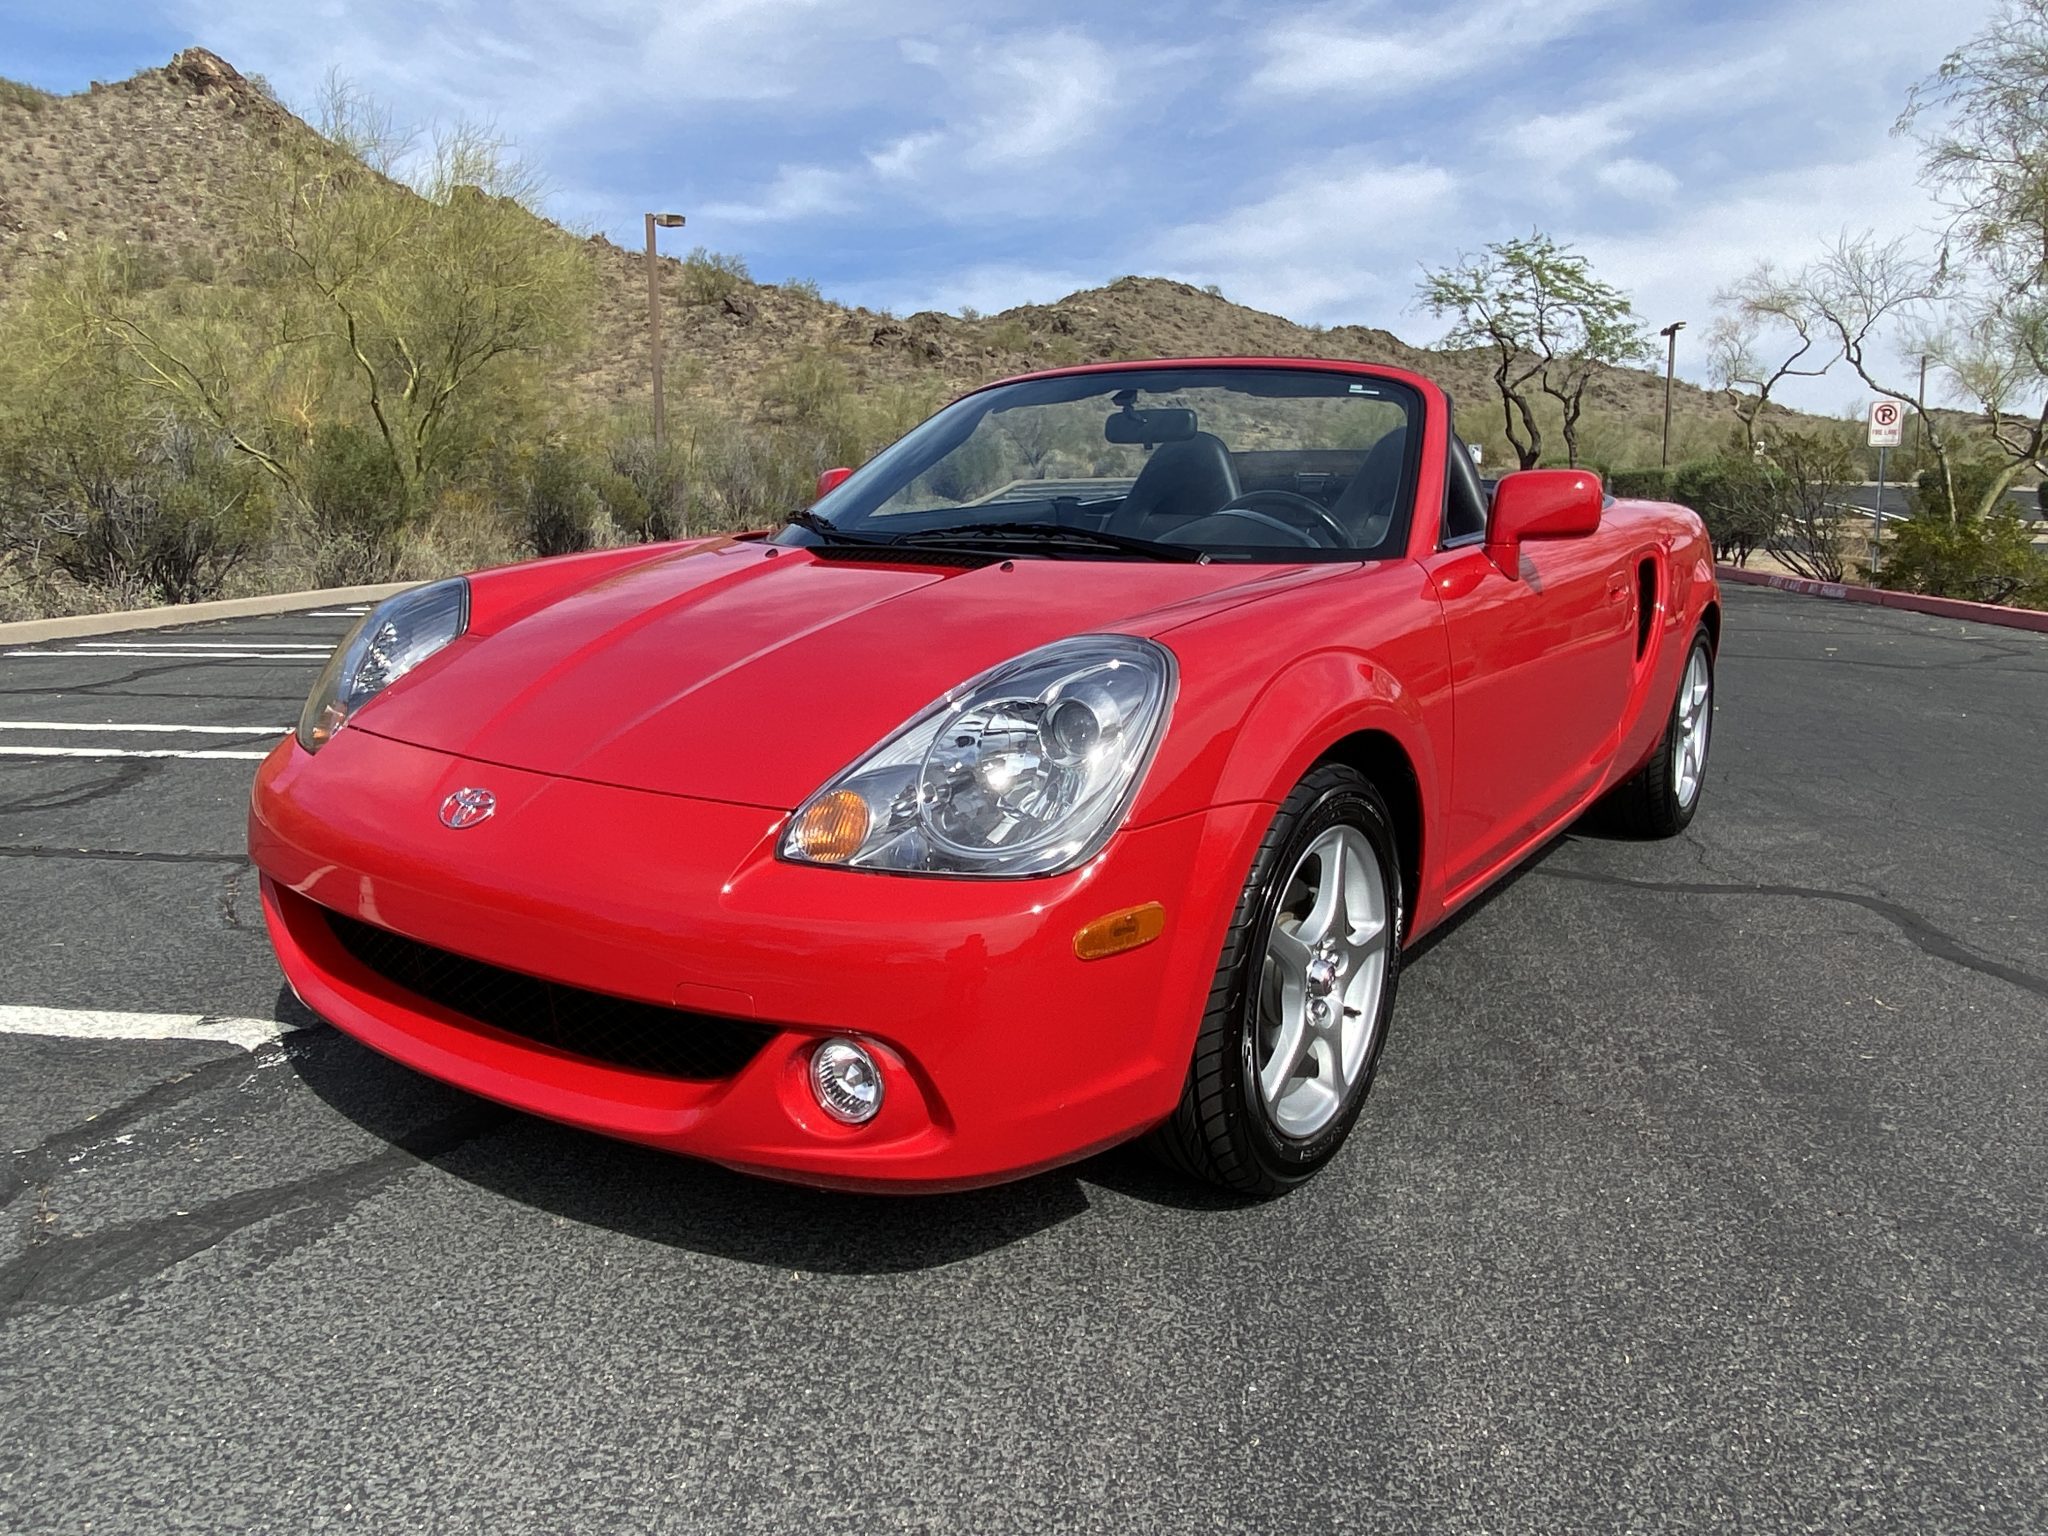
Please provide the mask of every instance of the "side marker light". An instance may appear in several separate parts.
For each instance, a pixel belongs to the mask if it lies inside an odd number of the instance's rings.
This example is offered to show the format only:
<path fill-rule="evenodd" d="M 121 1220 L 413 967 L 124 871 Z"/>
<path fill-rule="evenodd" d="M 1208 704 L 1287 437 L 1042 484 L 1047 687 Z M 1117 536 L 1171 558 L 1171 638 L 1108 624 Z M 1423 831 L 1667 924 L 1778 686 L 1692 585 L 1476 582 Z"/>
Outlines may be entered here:
<path fill-rule="evenodd" d="M 1085 925 L 1075 934 L 1073 944 L 1076 955 L 1083 960 L 1097 960 L 1140 947 L 1158 938 L 1163 931 L 1165 920 L 1164 907 L 1159 903 L 1153 902 L 1121 910 L 1096 919 Z"/>

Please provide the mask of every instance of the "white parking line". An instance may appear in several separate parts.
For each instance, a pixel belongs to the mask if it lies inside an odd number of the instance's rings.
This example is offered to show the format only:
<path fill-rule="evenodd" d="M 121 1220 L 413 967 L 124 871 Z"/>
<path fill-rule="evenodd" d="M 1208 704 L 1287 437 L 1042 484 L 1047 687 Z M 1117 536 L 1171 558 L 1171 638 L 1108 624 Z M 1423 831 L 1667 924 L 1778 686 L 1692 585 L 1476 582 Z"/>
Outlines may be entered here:
<path fill-rule="evenodd" d="M 253 1052 L 302 1026 L 272 1020 L 193 1014 L 135 1013 L 0 1005 L 0 1033 L 29 1034 L 91 1040 L 164 1040 L 183 1039 L 225 1042 Z"/>
<path fill-rule="evenodd" d="M 248 650 L 199 652 L 184 650 L 126 648 L 94 650 L 14 650 L 3 653 L 8 657 L 40 658 L 47 657 L 138 657 L 156 659 L 174 659 L 196 662 L 247 660 L 299 663 L 309 665 L 320 663 L 333 648 L 324 647 L 315 652 L 281 652 Z"/>
<path fill-rule="evenodd" d="M 0 746 L 0 757 L 117 758 L 226 760 L 261 761 L 270 754 L 266 751 L 147 749 L 129 749 L 97 746 L 65 747 L 37 746 Z"/>
<path fill-rule="evenodd" d="M 81 649 L 102 650 L 132 648 L 140 646 L 157 649 L 225 650 L 242 651 L 255 649 L 268 650 L 301 650 L 327 653 L 334 649 L 333 644 L 264 640 L 218 641 L 176 640 L 128 641 L 104 641 L 82 640 L 76 643 Z"/>
<path fill-rule="evenodd" d="M 313 611 L 305 616 L 319 618 L 359 617 L 368 612 L 368 606 L 358 608 Z"/>
<path fill-rule="evenodd" d="M 49 731 L 96 731 L 195 734 L 213 734 L 237 736 L 281 736 L 291 727 L 269 725 L 253 726 L 147 724 L 123 722 L 92 723 L 72 722 L 0 721 L 0 730 Z"/>

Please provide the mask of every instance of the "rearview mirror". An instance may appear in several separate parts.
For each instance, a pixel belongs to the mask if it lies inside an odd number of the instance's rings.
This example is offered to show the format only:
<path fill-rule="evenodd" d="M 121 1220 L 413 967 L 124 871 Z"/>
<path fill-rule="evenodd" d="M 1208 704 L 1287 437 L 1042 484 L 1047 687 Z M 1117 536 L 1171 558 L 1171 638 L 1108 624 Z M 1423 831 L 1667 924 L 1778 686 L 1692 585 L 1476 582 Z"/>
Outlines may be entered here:
<path fill-rule="evenodd" d="M 1105 440 L 1111 444 L 1152 446 L 1160 443 L 1188 440 L 1196 434 L 1197 422 L 1195 411 L 1185 408 L 1159 408 L 1150 410 L 1128 409 L 1109 416 L 1104 427 Z"/>
<path fill-rule="evenodd" d="M 851 468 L 843 467 L 835 467 L 823 471 L 818 477 L 816 484 L 816 498 L 820 500 L 850 477 L 853 472 Z"/>
<path fill-rule="evenodd" d="M 1502 570 L 1512 575 L 1519 569 L 1519 547 L 1522 540 L 1575 538 L 1590 535 L 1598 529 L 1604 505 L 1604 491 L 1598 476 L 1580 469 L 1520 471 L 1498 481 L 1487 522 L 1486 545 L 1488 554 Z"/>

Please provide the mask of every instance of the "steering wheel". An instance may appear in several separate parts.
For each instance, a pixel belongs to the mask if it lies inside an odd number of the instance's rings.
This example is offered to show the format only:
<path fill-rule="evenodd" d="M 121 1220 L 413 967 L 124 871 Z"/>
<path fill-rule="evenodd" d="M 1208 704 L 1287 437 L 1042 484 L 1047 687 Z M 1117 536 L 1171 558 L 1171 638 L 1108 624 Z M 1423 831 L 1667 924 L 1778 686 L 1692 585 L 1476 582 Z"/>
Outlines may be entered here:
<path fill-rule="evenodd" d="M 1313 545 L 1339 548 L 1349 548 L 1353 542 L 1350 535 L 1321 504 L 1304 495 L 1283 490 L 1269 489 L 1242 494 L 1218 509 L 1215 515 L 1224 516 L 1239 514 L 1255 517 L 1260 521 L 1278 523 L 1290 531 L 1306 536 Z"/>

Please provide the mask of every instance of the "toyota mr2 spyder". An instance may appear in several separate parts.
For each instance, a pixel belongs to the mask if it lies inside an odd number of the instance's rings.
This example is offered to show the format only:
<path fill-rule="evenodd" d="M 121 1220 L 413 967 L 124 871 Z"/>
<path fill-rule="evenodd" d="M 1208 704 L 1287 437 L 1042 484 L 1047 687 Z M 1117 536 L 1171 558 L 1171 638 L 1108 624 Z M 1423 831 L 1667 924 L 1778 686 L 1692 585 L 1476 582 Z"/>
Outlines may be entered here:
<path fill-rule="evenodd" d="M 1612 499 L 1586 470 L 1530 470 L 1483 482 L 1437 384 L 1394 369 L 1320 360 L 1140 361 L 1035 373 L 966 394 L 855 471 L 831 470 L 784 528 L 553 558 L 412 588 L 372 609 L 327 662 L 295 730 L 260 767 L 249 822 L 267 924 L 286 977 L 308 1007 L 374 1050 L 481 1096 L 577 1126 L 776 1178 L 860 1190 L 954 1189 L 1018 1178 L 1138 1137 L 1182 1173 L 1253 1196 L 1281 1193 L 1330 1161 L 1361 1114 L 1389 1028 L 1404 953 L 1593 806 L 1640 835 L 1674 835 L 1700 803 L 1721 615 L 1704 527 L 1681 506 Z"/>

